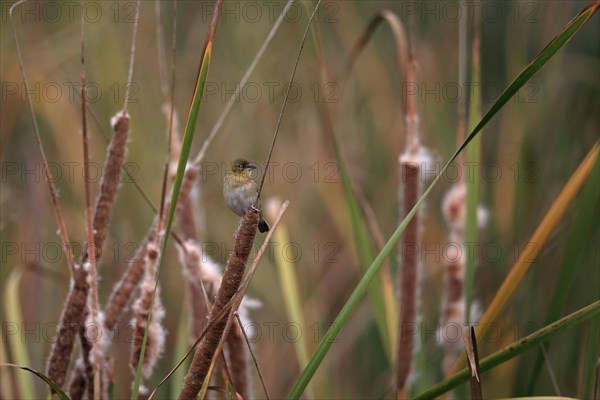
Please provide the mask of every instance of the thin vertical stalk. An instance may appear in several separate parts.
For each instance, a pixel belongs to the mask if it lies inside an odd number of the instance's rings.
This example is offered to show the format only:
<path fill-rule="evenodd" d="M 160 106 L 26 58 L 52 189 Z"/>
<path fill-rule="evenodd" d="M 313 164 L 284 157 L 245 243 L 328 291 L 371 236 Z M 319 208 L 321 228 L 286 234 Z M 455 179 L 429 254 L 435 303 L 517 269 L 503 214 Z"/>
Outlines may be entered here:
<path fill-rule="evenodd" d="M 12 33 L 15 44 L 19 66 L 24 85 L 27 102 L 34 130 L 37 146 L 43 161 L 45 178 L 47 184 L 52 206 L 59 229 L 59 233 L 66 256 L 68 266 L 72 276 L 75 276 L 75 267 L 72 248 L 67 229 L 58 201 L 58 195 L 53 183 L 56 181 L 51 172 L 53 169 L 49 167 L 48 161 L 46 155 L 41 138 L 36 115 L 33 107 L 33 103 L 31 97 L 32 92 L 29 86 L 29 81 L 26 73 L 19 43 L 14 25 L 13 16 L 15 8 L 26 2 L 26 0 L 22 0 L 15 3 L 10 7 L 8 15 Z"/>
<path fill-rule="evenodd" d="M 470 165 L 476 165 L 472 174 L 469 174 L 470 179 L 466 182 L 467 188 L 467 193 L 465 229 L 465 241 L 467 245 L 471 244 L 476 244 L 478 240 L 478 231 L 479 225 L 484 221 L 478 221 L 479 198 L 480 182 L 480 174 L 478 166 L 480 165 L 480 137 L 474 138 L 467 150 L 467 155 Z M 467 251 L 464 282 L 465 306 L 465 324 L 472 324 L 472 316 L 471 311 L 473 300 L 473 292 L 476 262 L 476 255 L 474 251 Z M 481 63 L 480 58 L 481 41 L 479 13 L 475 13 L 473 23 L 472 64 L 472 74 L 474 82 L 481 82 Z M 477 122 L 481 119 L 481 91 L 476 90 L 470 103 L 471 107 L 469 111 L 469 126 L 475 126 Z"/>
<path fill-rule="evenodd" d="M 81 74 L 80 74 L 81 86 L 82 139 L 84 172 L 84 183 L 86 211 L 85 209 L 86 220 L 88 251 L 89 258 L 87 264 L 89 267 L 88 271 L 90 288 L 88 295 L 88 308 L 89 318 L 94 328 L 99 329 L 98 318 L 99 309 L 98 298 L 96 252 L 94 238 L 93 217 L 90 184 L 89 165 L 89 148 L 86 111 L 86 85 L 85 62 L 85 23 L 83 13 L 81 13 Z M 94 400 L 99 400 L 101 391 L 100 385 L 101 369 L 101 356 L 100 341 L 95 341 L 91 344 L 90 361 L 92 368 L 93 382 L 93 396 Z M 92 388 L 90 381 L 90 389 Z"/>
<path fill-rule="evenodd" d="M 133 74 L 135 59 L 135 54 L 137 39 L 137 33 L 139 24 L 140 14 L 140 7 L 141 3 L 140 0 L 136 1 L 133 27 L 131 45 L 128 71 L 127 86 L 125 87 L 131 87 L 132 82 L 133 78 Z M 126 89 L 123 107 L 123 115 L 127 112 L 129 101 L 129 97 L 133 91 Z"/>
<path fill-rule="evenodd" d="M 237 311 L 234 311 L 234 315 L 237 321 L 246 343 L 249 352 L 252 358 L 258 374 L 260 379 L 261 384 L 267 400 L 271 400 L 265 383 L 264 378 L 254 353 L 252 350 L 248 337 L 246 333 L 239 315 Z"/>

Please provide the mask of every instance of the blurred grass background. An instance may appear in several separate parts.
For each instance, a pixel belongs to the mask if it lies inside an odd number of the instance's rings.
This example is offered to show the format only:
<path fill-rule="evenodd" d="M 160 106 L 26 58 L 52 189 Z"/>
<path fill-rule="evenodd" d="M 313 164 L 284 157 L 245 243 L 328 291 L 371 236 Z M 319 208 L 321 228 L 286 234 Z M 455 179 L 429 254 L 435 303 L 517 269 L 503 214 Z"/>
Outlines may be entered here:
<path fill-rule="evenodd" d="M 398 157 L 403 144 L 400 83 L 393 40 L 386 27 L 377 32 L 343 87 L 330 81 L 328 100 L 321 96 L 318 66 L 312 40 L 308 40 L 297 73 L 296 97 L 287 106 L 264 195 L 292 200 L 285 219 L 290 241 L 273 246 L 295 264 L 306 326 L 299 327 L 314 347 L 359 279 L 357 257 L 332 147 L 323 132 L 317 109 L 330 100 L 335 130 L 341 138 L 353 179 L 365 194 L 386 238 L 398 224 Z M 483 175 L 480 201 L 489 210 L 490 222 L 480 235 L 480 245 L 489 250 L 476 271 L 475 298 L 484 309 L 518 256 L 529 249 L 527 241 L 559 191 L 599 135 L 600 83 L 599 22 L 597 16 L 554 58 L 486 128 L 482 138 Z M 10 3 L 2 2 L 1 74 L 2 92 L 0 131 L 2 166 L 1 217 L 3 291 L 13 270 L 23 270 L 20 288 L 23 323 L 2 318 L 4 347 L 10 324 L 16 322 L 29 351 L 29 367 L 43 371 L 68 284 L 66 263 L 60 247 L 33 132 L 7 16 Z M 102 2 L 90 2 L 86 32 L 86 63 L 91 108 L 98 117 L 105 135 L 111 132 L 109 120 L 122 106 L 125 90 L 131 90 L 131 135 L 127 159 L 134 177 L 158 205 L 167 135 L 159 81 L 154 4 L 143 0 L 132 88 L 125 87 L 135 2 Z M 60 16 L 44 3 L 31 2 L 29 14 L 17 14 L 16 26 L 46 151 L 58 177 L 57 184 L 71 240 L 81 244 L 85 237 L 79 84 L 79 19 L 68 17 L 66 4 L 53 3 Z M 223 204 L 221 186 L 224 163 L 241 156 L 261 163 L 266 157 L 285 88 L 308 16 L 304 8 L 295 4 L 207 154 L 199 183 L 203 233 L 208 255 L 225 263 L 238 220 Z M 550 312 L 562 316 L 600 298 L 598 225 L 598 173 L 593 174 L 497 323 L 498 333 L 480 341 L 480 355 L 487 354 L 544 325 Z M 457 3 L 419 2 L 410 34 L 418 65 L 418 100 L 423 140 L 435 158 L 431 178 L 456 147 L 456 123 L 457 93 Z M 482 2 L 482 80 L 484 111 L 513 78 L 587 2 L 528 2 Z M 284 3 L 226 2 L 216 40 L 205 103 L 201 108 L 194 147 L 197 151 L 274 22 Z M 312 383 L 319 398 L 378 398 L 390 396 L 392 370 L 383 351 L 369 302 L 365 300 L 343 331 Z M 252 313 L 254 347 L 272 397 L 283 397 L 299 373 L 294 347 L 298 326 L 286 314 L 273 257 L 264 258 L 249 293 L 264 304 Z M 442 350 L 435 332 L 440 316 L 446 229 L 439 205 L 454 176 L 448 175 L 429 198 L 424 215 L 424 246 L 433 251 L 423 255 L 422 298 L 422 342 L 426 356 L 418 370 L 419 385 L 430 385 L 442 379 Z M 122 183 L 100 269 L 100 299 L 103 304 L 155 216 L 131 183 Z M 408 14 L 402 3 L 387 1 L 327 1 L 317 16 L 329 66 L 335 71 L 373 14 L 385 8 L 396 12 L 406 23 Z M 212 2 L 179 1 L 175 104 L 184 124 Z M 181 317 L 186 315 L 182 273 L 173 247 L 169 248 L 160 279 L 166 309 L 167 349 L 151 382 L 157 383 L 177 361 L 174 350 Z M 581 396 L 583 364 L 588 324 L 557 337 L 546 350 L 563 395 Z M 484 393 L 507 396 L 555 393 L 546 366 L 536 386 L 529 391 L 531 369 L 536 355 L 532 351 L 484 375 Z M 123 319 L 111 353 L 115 358 L 115 397 L 127 397 L 132 379 L 124 356 L 129 351 L 127 320 Z M 101 169 L 107 144 L 99 128 L 91 123 L 91 159 Z M 170 43 L 171 3 L 162 2 L 165 42 Z M 550 309 L 551 299 L 558 292 L 566 297 L 559 309 Z"/>

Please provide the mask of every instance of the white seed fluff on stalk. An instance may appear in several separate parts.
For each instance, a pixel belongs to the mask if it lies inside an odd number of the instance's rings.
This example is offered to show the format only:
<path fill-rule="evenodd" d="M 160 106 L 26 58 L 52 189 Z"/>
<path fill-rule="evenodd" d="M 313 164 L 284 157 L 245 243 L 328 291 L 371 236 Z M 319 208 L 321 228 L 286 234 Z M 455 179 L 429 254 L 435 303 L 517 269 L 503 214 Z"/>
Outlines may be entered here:
<path fill-rule="evenodd" d="M 147 320 L 149 312 L 156 281 L 156 270 L 159 257 L 159 248 L 149 243 L 146 258 L 146 268 L 144 278 L 140 287 L 140 296 L 136 301 L 133 308 L 134 314 L 133 323 L 135 328 L 134 339 L 132 346 L 132 362 L 131 367 L 135 371 L 137 364 L 137 359 L 136 355 L 141 351 L 141 344 L 147 324 Z M 166 331 L 161 324 L 165 311 L 160 298 L 160 288 L 156 286 L 156 292 L 152 309 L 152 316 L 148 331 L 146 349 L 142 369 L 142 373 L 145 379 L 150 379 L 154 367 L 162 355 L 164 351 L 166 336 Z M 144 391 L 147 389 L 142 385 L 139 391 Z"/>
<path fill-rule="evenodd" d="M 452 230 L 457 230 L 463 233 L 465 228 L 467 201 L 467 185 L 462 182 L 454 185 L 452 187 L 445 196 L 442 205 L 442 209 L 447 223 Z M 477 214 L 478 228 L 483 228 L 487 225 L 489 218 L 489 213 L 485 207 L 479 205 L 477 209 Z"/>
<path fill-rule="evenodd" d="M 121 118 L 125 118 L 130 119 L 128 112 L 122 110 L 120 111 L 119 111 L 110 119 L 111 127 L 114 129 L 117 123 Z"/>
<path fill-rule="evenodd" d="M 222 276 L 222 267 L 208 255 L 202 252 L 200 245 L 192 240 L 187 240 L 183 246 L 177 246 L 180 262 L 185 267 L 183 270 L 184 276 L 197 284 L 202 283 L 207 293 L 208 299 L 212 302 L 221 284 Z M 251 322 L 248 316 L 249 310 L 259 308 L 262 304 L 259 300 L 253 299 L 246 296 L 240 305 L 238 312 L 245 328 L 255 326 Z"/>

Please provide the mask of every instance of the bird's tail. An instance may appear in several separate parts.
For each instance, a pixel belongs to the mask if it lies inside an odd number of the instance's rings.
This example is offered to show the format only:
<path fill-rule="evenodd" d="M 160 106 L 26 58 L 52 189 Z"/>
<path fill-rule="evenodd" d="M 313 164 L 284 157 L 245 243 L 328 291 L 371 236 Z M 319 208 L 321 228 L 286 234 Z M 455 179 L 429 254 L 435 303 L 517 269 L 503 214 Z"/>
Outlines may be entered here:
<path fill-rule="evenodd" d="M 269 226 L 264 219 L 261 218 L 258 225 L 259 232 L 264 233 L 269 231 Z"/>

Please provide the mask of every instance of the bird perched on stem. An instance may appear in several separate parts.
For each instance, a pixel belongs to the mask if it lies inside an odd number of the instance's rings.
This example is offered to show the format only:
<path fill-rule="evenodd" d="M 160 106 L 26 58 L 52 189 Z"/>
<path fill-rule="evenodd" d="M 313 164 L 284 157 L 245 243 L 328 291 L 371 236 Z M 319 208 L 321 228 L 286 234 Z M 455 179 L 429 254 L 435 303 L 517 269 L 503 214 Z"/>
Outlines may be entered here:
<path fill-rule="evenodd" d="M 252 207 L 257 198 L 258 192 L 258 186 L 251 176 L 251 171 L 257 168 L 256 165 L 244 159 L 238 158 L 229 164 L 224 180 L 223 193 L 225 201 L 229 209 L 239 216 L 244 216 L 248 210 Z M 262 215 L 262 210 L 259 211 L 260 219 L 258 228 L 261 233 L 268 232 L 269 227 Z"/>

